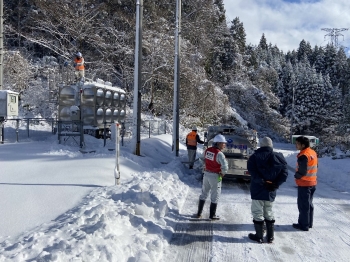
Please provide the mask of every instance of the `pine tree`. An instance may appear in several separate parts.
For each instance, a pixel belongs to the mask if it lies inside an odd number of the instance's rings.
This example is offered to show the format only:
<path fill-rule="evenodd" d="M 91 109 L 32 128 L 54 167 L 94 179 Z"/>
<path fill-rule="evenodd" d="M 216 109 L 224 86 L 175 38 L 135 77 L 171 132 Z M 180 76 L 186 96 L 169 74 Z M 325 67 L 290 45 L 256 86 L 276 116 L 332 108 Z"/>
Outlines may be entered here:
<path fill-rule="evenodd" d="M 295 86 L 291 86 L 290 84 L 292 83 L 292 78 L 296 79 L 295 78 L 292 64 L 291 64 L 289 60 L 283 68 L 282 71 L 278 85 L 278 96 L 280 100 L 280 112 L 281 112 L 283 116 L 285 116 L 289 108 L 292 104 L 293 88 L 295 88 Z"/>
<path fill-rule="evenodd" d="M 323 85 L 318 76 L 315 69 L 310 67 L 310 65 L 307 61 L 306 63 L 299 63 L 299 67 L 298 84 L 295 90 L 295 101 L 294 112 L 297 134 L 307 134 L 312 133 L 319 128 L 320 124 L 319 119 L 319 115 L 321 111 L 322 104 L 321 102 L 324 94 Z"/>
<path fill-rule="evenodd" d="M 330 80 L 333 86 L 336 86 L 338 82 L 337 79 L 337 73 L 335 65 L 336 63 L 337 56 L 337 52 L 336 48 L 332 45 L 328 44 L 326 47 L 325 52 L 324 62 L 325 70 L 324 75 L 327 74 L 329 74 Z"/>
<path fill-rule="evenodd" d="M 297 52 L 294 50 L 290 51 L 288 51 L 286 55 L 285 60 L 288 61 L 288 60 L 293 64 L 291 65 L 295 65 L 298 61 Z"/>
<path fill-rule="evenodd" d="M 244 54 L 245 53 L 246 43 L 246 35 L 244 27 L 242 21 L 241 23 L 238 17 L 237 17 L 231 22 L 230 33 L 234 41 L 238 48 L 240 54 Z"/>
<path fill-rule="evenodd" d="M 339 48 L 339 49 L 336 56 L 335 65 L 335 78 L 336 84 L 338 84 L 343 96 L 346 94 L 348 86 L 350 85 L 349 79 L 347 79 L 347 74 L 349 69 L 348 67 L 347 58 L 345 52 L 343 48 Z"/>
<path fill-rule="evenodd" d="M 325 126 L 329 128 L 333 126 L 333 130 L 336 130 L 335 126 L 338 125 L 340 120 L 342 116 L 342 112 L 341 107 L 342 103 L 341 92 L 338 86 L 334 87 L 332 85 L 330 79 L 328 75 L 323 76 L 324 85 L 324 89 L 325 89 L 323 101 L 323 106 L 322 108 L 324 112 L 322 115 L 324 116 L 325 122 Z"/>
<path fill-rule="evenodd" d="M 297 52 L 298 61 L 302 61 L 300 60 L 306 55 L 307 58 L 311 57 L 312 51 L 311 46 L 309 42 L 307 42 L 303 39 L 300 43 Z"/>
<path fill-rule="evenodd" d="M 258 46 L 259 47 L 263 50 L 266 50 L 267 52 L 268 47 L 266 38 L 265 37 L 264 33 L 263 33 Z"/>
<path fill-rule="evenodd" d="M 314 64 L 313 64 L 317 72 L 320 73 L 325 74 L 326 71 L 324 59 L 325 59 L 325 56 L 323 47 L 319 47 L 316 51 L 316 49 L 315 47 L 314 54 L 315 60 Z"/>

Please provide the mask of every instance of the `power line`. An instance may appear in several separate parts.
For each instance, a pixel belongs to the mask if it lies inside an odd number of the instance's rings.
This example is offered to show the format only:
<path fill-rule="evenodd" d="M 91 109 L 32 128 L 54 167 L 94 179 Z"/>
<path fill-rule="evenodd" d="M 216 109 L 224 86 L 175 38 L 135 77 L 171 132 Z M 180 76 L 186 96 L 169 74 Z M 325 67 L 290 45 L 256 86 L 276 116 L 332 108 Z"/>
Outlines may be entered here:
<path fill-rule="evenodd" d="M 340 33 L 340 32 L 349 30 L 347 29 L 349 28 L 322 28 L 321 30 L 329 32 L 329 33 L 325 35 L 325 40 L 328 35 L 331 39 L 331 45 L 332 45 L 337 48 L 339 47 L 338 38 L 339 36 L 343 36 L 343 41 L 344 39 L 344 35 Z"/>

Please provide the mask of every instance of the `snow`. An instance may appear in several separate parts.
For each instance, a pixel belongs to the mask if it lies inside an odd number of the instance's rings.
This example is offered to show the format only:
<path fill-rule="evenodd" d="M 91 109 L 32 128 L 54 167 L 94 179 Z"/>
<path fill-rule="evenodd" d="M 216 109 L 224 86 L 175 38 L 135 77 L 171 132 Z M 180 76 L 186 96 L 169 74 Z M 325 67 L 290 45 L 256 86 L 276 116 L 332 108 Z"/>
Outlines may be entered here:
<path fill-rule="evenodd" d="M 276 222 L 275 240 L 273 244 L 257 244 L 249 240 L 247 235 L 253 231 L 250 203 L 249 184 L 229 181 L 225 182 L 217 211 L 222 217 L 220 221 L 193 221 L 190 216 L 195 213 L 201 185 L 199 169 L 189 170 L 180 162 L 188 160 L 185 145 L 180 144 L 180 156 L 176 158 L 171 150 L 172 136 L 168 134 L 159 135 L 149 138 L 143 137 L 141 144 L 141 156 L 133 155 L 130 141 L 126 138 L 121 149 L 119 163 L 121 176 L 119 185 L 114 179 L 115 157 L 114 141 L 108 141 L 104 148 L 103 141 L 85 135 L 87 147 L 95 149 L 94 153 L 82 154 L 76 144 L 69 140 L 64 144 L 58 144 L 56 135 L 50 133 L 52 127 L 39 125 L 36 132 L 31 131 L 31 136 L 18 142 L 11 135 L 5 136 L 5 143 L 0 145 L 0 218 L 0 261 L 191 261 L 347 261 L 350 254 L 350 199 L 349 190 L 350 163 L 349 158 L 334 160 L 327 156 L 319 159 L 318 184 L 314 199 L 315 209 L 314 227 L 308 233 L 294 230 L 290 224 L 297 222 L 298 213 L 296 201 L 297 191 L 291 170 L 287 181 L 278 191 L 274 207 Z M 297 150 L 290 144 L 274 143 L 274 150 L 283 153 L 290 167 L 295 167 Z M 13 129 L 6 127 L 5 134 L 14 133 Z M 208 216 L 208 203 L 203 216 Z M 200 145 L 198 155 L 203 151 Z M 184 137 L 184 131 L 179 137 Z"/>

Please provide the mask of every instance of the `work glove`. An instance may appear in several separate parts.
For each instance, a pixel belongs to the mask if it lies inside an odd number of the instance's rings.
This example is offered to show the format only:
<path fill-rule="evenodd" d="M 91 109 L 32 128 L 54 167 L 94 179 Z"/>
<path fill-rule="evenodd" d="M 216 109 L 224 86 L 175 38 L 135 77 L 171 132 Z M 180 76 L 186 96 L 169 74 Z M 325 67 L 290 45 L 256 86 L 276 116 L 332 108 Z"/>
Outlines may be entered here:
<path fill-rule="evenodd" d="M 297 179 L 299 179 L 303 176 L 301 174 L 297 173 L 295 173 L 294 177 Z"/>
<path fill-rule="evenodd" d="M 74 63 L 74 67 L 78 66 L 76 65 L 78 64 Z"/>
<path fill-rule="evenodd" d="M 264 181 L 264 187 L 269 191 L 274 191 L 278 189 L 279 187 L 277 184 L 270 181 Z"/>
<path fill-rule="evenodd" d="M 66 60 L 64 63 L 64 67 L 67 67 L 68 66 L 68 62 Z"/>

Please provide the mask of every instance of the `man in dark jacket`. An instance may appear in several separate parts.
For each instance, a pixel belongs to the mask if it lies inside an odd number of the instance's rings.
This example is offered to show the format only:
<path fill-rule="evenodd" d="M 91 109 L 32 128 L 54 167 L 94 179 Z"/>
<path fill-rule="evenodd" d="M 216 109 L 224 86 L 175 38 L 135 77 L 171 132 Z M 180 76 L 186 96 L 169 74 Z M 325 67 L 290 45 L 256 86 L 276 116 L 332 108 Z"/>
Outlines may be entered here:
<path fill-rule="evenodd" d="M 251 184 L 250 188 L 252 201 L 251 210 L 256 234 L 249 234 L 249 238 L 260 243 L 263 243 L 263 226 L 265 220 L 267 233 L 267 242 L 272 243 L 274 239 L 274 222 L 275 224 L 274 214 L 272 208 L 276 195 L 276 191 L 282 183 L 283 184 L 286 180 L 288 175 L 287 164 L 282 154 L 280 153 L 273 152 L 273 145 L 272 140 L 268 137 L 264 137 L 260 142 L 260 148 L 256 150 L 254 154 L 250 157 L 247 164 L 247 168 L 251 176 Z"/>
<path fill-rule="evenodd" d="M 189 169 L 193 169 L 194 162 L 196 157 L 197 143 L 204 144 L 204 141 L 202 141 L 197 133 L 197 128 L 195 125 L 192 129 L 192 130 L 186 137 L 186 144 L 188 152 L 189 163 Z"/>

